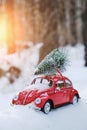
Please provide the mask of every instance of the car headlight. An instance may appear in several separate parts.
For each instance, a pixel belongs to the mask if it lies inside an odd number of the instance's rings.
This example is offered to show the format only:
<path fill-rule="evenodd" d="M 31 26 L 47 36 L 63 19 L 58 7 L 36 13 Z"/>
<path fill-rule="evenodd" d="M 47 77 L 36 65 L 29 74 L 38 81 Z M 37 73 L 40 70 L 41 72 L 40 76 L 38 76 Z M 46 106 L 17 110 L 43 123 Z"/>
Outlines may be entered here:
<path fill-rule="evenodd" d="M 18 95 L 15 95 L 13 98 L 14 100 L 18 100 Z"/>
<path fill-rule="evenodd" d="M 36 104 L 40 104 L 41 103 L 41 99 L 39 98 L 38 97 L 35 101 Z"/>

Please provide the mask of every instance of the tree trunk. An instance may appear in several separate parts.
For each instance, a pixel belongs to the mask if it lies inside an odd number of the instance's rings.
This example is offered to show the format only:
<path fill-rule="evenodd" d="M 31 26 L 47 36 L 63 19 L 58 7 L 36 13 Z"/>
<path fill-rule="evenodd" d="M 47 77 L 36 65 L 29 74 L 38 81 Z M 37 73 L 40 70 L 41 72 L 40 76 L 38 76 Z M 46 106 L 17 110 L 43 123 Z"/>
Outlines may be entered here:
<path fill-rule="evenodd" d="M 7 40 L 6 40 L 8 47 L 8 53 L 12 53 L 15 52 L 16 47 L 15 49 L 16 45 L 15 47 L 15 36 L 14 27 L 15 29 L 14 20 L 14 0 L 6 0 L 6 12 L 7 16 L 6 17 L 7 29 L 7 33 L 6 37 L 7 35 Z"/>
<path fill-rule="evenodd" d="M 83 41 L 85 48 L 85 66 L 87 66 L 87 0 L 82 1 L 85 2 L 82 4 L 86 7 L 82 7 L 84 8 L 83 11 L 82 15 L 83 27 L 82 29 Z"/>
<path fill-rule="evenodd" d="M 71 35 L 70 22 L 70 0 L 66 0 L 65 3 L 65 13 L 66 21 L 65 20 L 66 24 L 67 33 L 66 34 L 67 44 L 72 42 L 71 39 L 72 36 Z"/>
<path fill-rule="evenodd" d="M 77 0 L 70 0 L 71 4 L 69 5 L 71 5 L 70 10 L 70 23 L 71 37 L 71 44 L 74 45 L 77 43 L 77 39 L 76 26 L 76 5 L 75 1 Z"/>
<path fill-rule="evenodd" d="M 27 28 L 26 33 L 28 42 L 29 41 L 33 41 L 31 42 L 35 43 L 35 34 L 36 36 L 35 31 L 35 21 L 36 23 L 35 18 L 35 8 L 36 4 L 35 6 L 35 0 L 26 0 L 26 20 Z"/>
<path fill-rule="evenodd" d="M 82 42 L 82 21 L 81 17 L 82 13 L 82 0 L 76 0 L 76 30 L 77 38 L 77 42 L 83 43 Z"/>
<path fill-rule="evenodd" d="M 67 40 L 66 33 L 67 35 L 66 30 L 67 32 L 66 28 L 67 30 L 66 25 L 66 19 L 65 6 L 66 1 L 62 0 L 57 0 L 58 4 L 57 6 L 58 12 L 57 17 L 58 15 L 58 17 L 57 21 L 58 19 L 57 24 L 58 38 L 58 45 L 61 45 L 62 46 L 66 44 L 67 42 Z"/>
<path fill-rule="evenodd" d="M 58 37 L 57 26 L 58 20 L 57 13 L 58 15 L 57 4 L 58 6 L 57 2 L 58 4 L 57 0 L 55 0 L 53 3 L 53 0 L 43 0 L 45 1 L 40 1 L 39 5 L 40 4 L 39 12 L 40 10 L 40 30 L 39 34 L 40 38 L 44 44 L 40 51 L 40 57 L 39 62 L 50 52 L 55 48 L 59 47 L 58 46 Z"/>

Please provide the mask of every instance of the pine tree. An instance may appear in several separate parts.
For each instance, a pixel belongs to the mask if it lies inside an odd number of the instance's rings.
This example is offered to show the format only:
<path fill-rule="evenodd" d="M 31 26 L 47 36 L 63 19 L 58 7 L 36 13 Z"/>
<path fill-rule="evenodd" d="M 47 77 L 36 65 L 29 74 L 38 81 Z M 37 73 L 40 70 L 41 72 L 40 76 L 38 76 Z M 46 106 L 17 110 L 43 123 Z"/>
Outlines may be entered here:
<path fill-rule="evenodd" d="M 48 75 L 57 74 L 57 72 L 55 68 L 59 68 L 57 69 L 62 72 L 65 70 L 66 70 L 66 65 L 68 65 L 68 61 L 67 54 L 65 51 L 57 49 L 54 49 L 53 51 L 46 56 L 38 66 L 35 72 L 35 75 L 44 74 Z"/>

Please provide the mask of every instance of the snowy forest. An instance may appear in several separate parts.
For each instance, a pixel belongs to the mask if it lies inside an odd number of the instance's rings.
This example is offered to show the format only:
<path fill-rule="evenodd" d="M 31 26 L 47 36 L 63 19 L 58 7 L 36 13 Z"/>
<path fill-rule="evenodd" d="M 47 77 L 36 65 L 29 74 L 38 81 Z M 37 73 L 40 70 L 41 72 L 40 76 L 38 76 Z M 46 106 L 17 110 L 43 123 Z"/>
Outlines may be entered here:
<path fill-rule="evenodd" d="M 42 129 L 49 130 L 87 130 L 87 114 L 86 116 L 87 110 L 87 0 L 0 0 L 0 130 L 8 130 L 6 129 L 13 130 L 44 130 Z M 26 105 L 12 105 L 12 98 L 18 98 L 18 94 L 28 88 L 32 80 L 36 76 L 43 73 L 43 67 L 45 71 L 46 69 L 51 70 L 52 75 L 54 71 L 53 60 L 56 62 L 55 65 L 58 66 L 57 61 L 63 58 L 61 64 L 67 61 L 65 53 L 66 52 L 69 59 L 69 64 L 67 68 L 63 73 L 63 75 L 67 76 L 72 82 L 74 88 L 79 91 L 80 98 L 77 104 L 73 105 L 72 104 L 63 106 L 52 110 L 47 116 L 40 111 L 36 111 L 33 107 L 33 103 Z M 65 67 L 66 66 L 60 66 L 60 70 Z M 62 54 L 60 50 L 65 51 Z M 45 64 L 40 68 L 43 63 Z M 48 74 L 49 72 L 45 73 Z M 53 53 L 56 52 L 56 54 Z"/>

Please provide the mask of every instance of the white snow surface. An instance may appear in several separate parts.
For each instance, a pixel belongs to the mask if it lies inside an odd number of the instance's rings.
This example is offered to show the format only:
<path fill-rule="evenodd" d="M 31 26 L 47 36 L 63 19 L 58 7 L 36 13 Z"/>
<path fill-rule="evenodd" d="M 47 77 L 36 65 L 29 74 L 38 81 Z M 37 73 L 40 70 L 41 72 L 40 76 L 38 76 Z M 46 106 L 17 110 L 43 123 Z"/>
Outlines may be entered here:
<path fill-rule="evenodd" d="M 87 130 L 87 69 L 84 65 L 84 47 L 80 44 L 79 44 L 74 47 L 68 46 L 63 49 L 66 49 L 69 54 L 70 59 L 70 63 L 71 65 L 64 74 L 72 80 L 74 88 L 75 88 L 79 91 L 81 99 L 79 101 L 76 105 L 71 105 L 73 104 L 63 106 L 55 109 L 51 111 L 48 115 L 45 114 L 40 111 L 37 111 L 32 108 L 32 104 L 30 108 L 29 105 L 23 106 L 11 106 L 10 104 L 13 97 L 16 93 L 22 90 L 30 83 L 31 79 L 33 79 L 33 74 L 34 70 L 35 70 L 39 55 L 39 50 L 40 46 L 39 44 L 35 46 L 33 46 L 28 50 L 24 50 L 19 56 L 17 53 L 9 56 L 3 55 L 5 56 L 1 57 L 2 61 L 0 60 L 0 67 L 2 67 L 6 69 L 10 66 L 5 63 L 6 59 L 8 61 L 12 64 L 20 67 L 23 71 L 21 76 L 19 79 L 18 78 L 14 84 L 9 84 L 9 83 L 6 78 L 4 78 L 0 79 L 0 130 Z"/>

